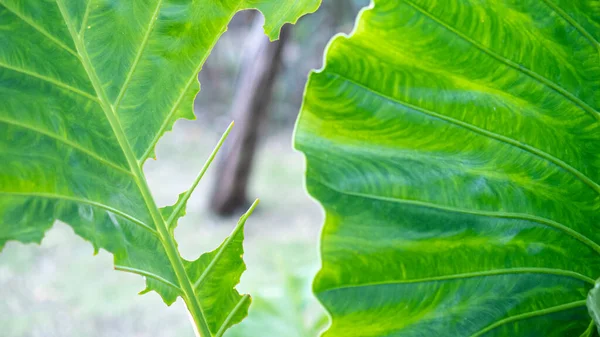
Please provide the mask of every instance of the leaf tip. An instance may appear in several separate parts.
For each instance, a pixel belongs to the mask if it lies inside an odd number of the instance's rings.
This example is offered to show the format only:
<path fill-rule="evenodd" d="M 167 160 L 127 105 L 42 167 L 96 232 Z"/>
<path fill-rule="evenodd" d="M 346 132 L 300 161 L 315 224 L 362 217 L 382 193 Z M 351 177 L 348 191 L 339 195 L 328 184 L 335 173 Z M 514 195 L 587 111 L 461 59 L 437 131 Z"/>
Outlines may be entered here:
<path fill-rule="evenodd" d="M 250 216 L 256 208 L 260 202 L 260 199 L 257 198 L 252 204 L 249 208 L 245 215 Z"/>
<path fill-rule="evenodd" d="M 235 122 L 232 120 L 223 134 L 218 144 L 217 145 L 216 150 L 218 151 L 222 145 L 222 144 L 226 139 L 231 131 L 235 125 Z"/>

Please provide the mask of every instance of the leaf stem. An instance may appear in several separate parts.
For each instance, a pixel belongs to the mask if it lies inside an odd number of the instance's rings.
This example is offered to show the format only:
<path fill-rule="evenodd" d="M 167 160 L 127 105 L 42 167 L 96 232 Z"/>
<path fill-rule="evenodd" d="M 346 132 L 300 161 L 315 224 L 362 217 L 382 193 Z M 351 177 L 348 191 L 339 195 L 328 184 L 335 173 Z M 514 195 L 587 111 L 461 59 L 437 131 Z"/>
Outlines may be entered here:
<path fill-rule="evenodd" d="M 100 104 L 123 151 L 132 172 L 137 185 L 154 222 L 161 241 L 183 291 L 183 298 L 194 321 L 201 337 L 212 337 L 204 315 L 185 269 L 174 239 L 170 234 L 154 200 L 142 169 L 126 137 L 117 115 L 104 90 L 88 55 L 85 47 L 73 25 L 63 0 L 56 0 L 57 4 L 76 47 L 81 62 L 93 86 L 100 101 Z"/>

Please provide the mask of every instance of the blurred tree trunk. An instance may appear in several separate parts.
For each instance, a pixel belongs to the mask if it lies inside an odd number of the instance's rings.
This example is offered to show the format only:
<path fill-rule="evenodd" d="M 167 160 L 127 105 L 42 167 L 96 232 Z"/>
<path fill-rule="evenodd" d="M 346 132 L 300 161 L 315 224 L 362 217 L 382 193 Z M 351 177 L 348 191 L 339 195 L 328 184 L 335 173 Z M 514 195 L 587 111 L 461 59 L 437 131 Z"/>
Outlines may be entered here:
<path fill-rule="evenodd" d="M 331 0 L 325 3 L 331 8 L 329 12 L 331 13 L 330 19 L 331 25 L 334 29 L 338 29 L 344 21 L 345 16 L 349 8 L 352 14 L 353 4 L 348 4 L 349 0 Z"/>
<path fill-rule="evenodd" d="M 247 205 L 248 201 L 246 195 L 247 187 L 252 168 L 261 126 L 266 118 L 269 105 L 272 95 L 277 74 L 281 64 L 282 52 L 289 37 L 289 27 L 284 27 L 279 40 L 271 43 L 264 34 L 262 26 L 263 20 L 262 15 L 257 15 L 245 47 L 244 55 L 231 112 L 235 126 L 223 148 L 218 165 L 218 171 L 210 204 L 212 211 L 220 215 L 230 215 L 238 209 Z"/>

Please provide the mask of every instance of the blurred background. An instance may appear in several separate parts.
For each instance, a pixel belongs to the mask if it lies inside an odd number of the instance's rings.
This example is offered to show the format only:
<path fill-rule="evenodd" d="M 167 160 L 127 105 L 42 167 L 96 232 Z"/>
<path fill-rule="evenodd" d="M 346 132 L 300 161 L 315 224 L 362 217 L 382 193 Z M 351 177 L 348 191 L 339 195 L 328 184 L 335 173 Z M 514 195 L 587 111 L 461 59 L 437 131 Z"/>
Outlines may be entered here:
<path fill-rule="evenodd" d="M 316 337 L 328 324 L 328 317 L 311 293 L 311 281 L 319 267 L 318 240 L 323 211 L 306 193 L 303 181 L 304 163 L 302 155 L 292 150 L 292 131 L 300 106 L 308 71 L 321 67 L 324 48 L 331 37 L 338 32 L 350 33 L 358 10 L 368 4 L 369 0 L 325 0 L 317 13 L 303 17 L 295 26 L 286 25 L 279 42 L 269 43 L 260 28 L 262 17 L 251 11 L 238 13 L 216 46 L 199 76 L 202 89 L 195 102 L 196 121 L 178 121 L 173 131 L 166 134 L 157 145 L 157 161 L 149 160 L 144 167 L 158 205 L 172 205 L 180 192 L 187 190 L 222 133 L 233 119 L 236 125 L 226 144 L 188 203 L 187 216 L 180 221 L 176 233 L 182 255 L 191 261 L 201 253 L 215 249 L 235 226 L 237 219 L 254 198 L 259 197 L 262 202 L 246 225 L 245 258 L 248 267 L 237 289 L 254 297 L 249 317 L 226 333 L 226 337 Z M 113 271 L 112 256 L 104 251 L 93 257 L 92 246 L 75 235 L 69 226 L 58 223 L 47 234 L 41 246 L 9 242 L 0 255 L 0 335 L 7 337 L 108 337 L 117 336 L 140 337 L 194 337 L 184 304 L 180 300 L 168 308 L 156 293 L 137 296 L 144 287 L 144 281 L 140 276 Z"/>

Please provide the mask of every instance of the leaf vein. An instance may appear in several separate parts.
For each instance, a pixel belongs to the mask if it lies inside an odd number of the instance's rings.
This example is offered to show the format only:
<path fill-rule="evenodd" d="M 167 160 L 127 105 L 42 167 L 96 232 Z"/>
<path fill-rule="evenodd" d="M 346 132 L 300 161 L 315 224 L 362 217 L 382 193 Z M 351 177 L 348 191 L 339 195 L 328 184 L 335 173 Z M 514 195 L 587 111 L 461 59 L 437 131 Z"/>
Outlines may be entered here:
<path fill-rule="evenodd" d="M 143 154 L 139 161 L 142 163 L 147 160 L 158 141 L 166 129 L 176 112 L 182 102 L 184 98 L 186 93 L 194 82 L 198 80 L 198 74 L 209 55 L 209 53 L 205 53 L 200 60 L 193 74 L 188 81 L 184 86 L 181 92 L 176 100 L 173 105 L 166 118 L 153 139 Z M 211 42 L 209 46 L 206 50 L 212 50 L 217 42 L 220 36 L 225 30 L 225 26 L 221 29 L 221 34 L 217 34 Z M 240 5 L 243 1 L 240 1 L 237 6 L 236 10 L 239 9 Z"/>
<path fill-rule="evenodd" d="M 3 195 L 19 197 L 36 197 L 41 198 L 62 200 L 84 204 L 100 208 L 113 213 L 122 217 L 141 227 L 156 236 L 158 236 L 157 231 L 142 221 L 130 215 L 123 211 L 99 202 L 94 201 L 87 199 L 62 195 L 54 193 L 32 192 L 14 192 L 0 191 L 0 195 Z"/>
<path fill-rule="evenodd" d="M 411 1 L 409 0 L 402 0 L 407 4 L 430 19 L 486 54 L 504 64 L 516 70 L 525 74 L 552 89 L 580 107 L 584 110 L 589 113 L 598 121 L 600 121 L 600 112 L 567 90 L 538 73 L 527 68 L 501 55 L 494 52 L 483 45 L 467 36 L 440 19 L 436 17 Z"/>
<path fill-rule="evenodd" d="M 82 20 L 80 28 L 78 32 L 80 38 L 83 39 L 90 13 L 91 9 L 91 5 L 93 1 L 94 0 L 88 0 L 87 3 L 83 19 Z"/>
<path fill-rule="evenodd" d="M 130 82 L 133 76 L 133 74 L 138 65 L 140 60 L 147 45 L 152 31 L 157 20 L 160 9 L 162 5 L 163 0 L 158 0 L 157 5 L 153 13 L 153 15 L 149 23 L 144 36 L 142 42 L 130 69 L 118 95 L 113 105 L 118 112 L 119 105 L 127 90 Z"/>
<path fill-rule="evenodd" d="M 555 3 L 550 0 L 543 0 L 547 5 L 549 7 L 565 20 L 568 23 L 583 36 L 600 52 L 600 42 L 595 38 L 582 26 L 576 21 L 566 12 Z"/>
<path fill-rule="evenodd" d="M 102 163 L 130 176 L 133 174 L 128 170 L 88 149 L 79 145 L 76 143 L 71 141 L 66 138 L 56 134 L 38 128 L 33 126 L 0 117 L 0 123 L 10 124 L 18 127 L 30 130 L 61 142 L 70 147 L 83 153 L 84 153 Z"/>
<path fill-rule="evenodd" d="M 524 320 L 535 317 L 555 313 L 572 309 L 586 306 L 586 301 L 584 300 L 573 302 L 539 310 L 529 312 L 512 316 L 504 319 L 499 320 L 492 324 L 474 333 L 469 337 L 478 337 L 499 327 L 506 324 L 515 322 L 520 320 Z"/>
<path fill-rule="evenodd" d="M 259 203 L 257 199 L 250 207 L 248 211 L 241 217 L 237 224 L 235 228 L 223 244 L 222 244 L 217 253 L 206 268 L 198 279 L 194 284 L 194 289 L 195 289 L 201 286 L 203 282 L 213 269 L 213 268 L 219 261 L 224 252 L 234 239 L 239 232 L 243 227 L 247 219 L 252 213 Z"/>
<path fill-rule="evenodd" d="M 337 290 L 342 290 L 358 288 L 372 287 L 390 285 L 427 283 L 431 282 L 457 280 L 482 277 L 518 274 L 543 274 L 568 277 L 582 281 L 593 286 L 595 283 L 593 279 L 579 273 L 567 270 L 550 268 L 507 268 L 505 269 L 500 269 L 476 272 L 453 274 L 416 279 L 392 280 L 377 282 L 371 282 L 338 286 L 331 288 L 319 291 L 319 293 L 324 293 Z"/>
<path fill-rule="evenodd" d="M 594 332 L 595 323 L 593 319 L 592 319 L 589 324 L 588 327 L 579 337 L 588 337 L 592 336 L 593 330 Z"/>
<path fill-rule="evenodd" d="M 6 64 L 0 62 L 0 68 L 3 68 L 17 72 L 39 79 L 55 85 L 62 88 L 66 89 L 70 91 L 97 103 L 99 102 L 97 98 L 82 90 L 71 86 L 60 81 L 56 79 L 49 77 L 33 72 L 23 69 Z"/>
<path fill-rule="evenodd" d="M 174 237 L 169 232 L 155 202 L 145 177 L 144 173 L 126 136 L 117 113 L 111 104 L 103 88 L 102 84 L 90 59 L 84 44 L 78 36 L 66 9 L 64 0 L 55 0 L 75 45 L 80 58 L 79 58 L 98 97 L 103 110 L 108 121 L 134 175 L 134 179 L 142 198 L 149 213 L 156 226 L 158 237 L 164 248 L 168 259 L 175 273 L 183 293 L 183 298 L 187 305 L 188 309 L 202 336 L 209 337 L 211 336 L 204 313 L 196 296 L 192 283 L 187 274 Z"/>
<path fill-rule="evenodd" d="M 213 161 L 226 139 L 230 132 L 233 127 L 234 123 L 232 122 L 226 130 L 203 166 L 200 172 L 197 176 L 192 185 L 185 193 L 181 199 L 181 200 L 176 203 L 173 211 L 166 221 L 167 228 L 172 228 L 175 221 L 179 216 L 179 214 L 184 207 L 194 191 Z"/>
<path fill-rule="evenodd" d="M 23 21 L 57 45 L 74 56 L 78 58 L 78 54 L 72 49 L 41 27 L 31 19 L 26 17 L 21 13 L 10 7 L 0 0 L 0 4 L 10 12 Z"/>
<path fill-rule="evenodd" d="M 229 324 L 233 318 L 239 311 L 245 303 L 250 297 L 249 295 L 244 295 L 238 302 L 234 308 L 228 315 L 222 324 L 215 336 L 216 337 L 222 337 L 225 332 L 226 331 Z"/>
<path fill-rule="evenodd" d="M 380 92 L 338 73 L 332 72 L 328 73 L 376 95 L 395 103 L 430 116 L 440 119 L 444 121 L 464 128 L 488 138 L 491 138 L 496 140 L 518 148 L 533 155 L 548 161 L 570 173 L 585 184 L 591 188 L 600 195 L 600 186 L 594 181 L 586 175 L 569 164 L 554 156 L 537 148 L 527 144 L 496 133 L 483 129 L 472 124 L 449 117 L 403 101 Z"/>
<path fill-rule="evenodd" d="M 430 208 L 439 210 L 487 217 L 512 219 L 536 222 L 545 226 L 556 229 L 565 233 L 586 245 L 593 250 L 600 254 L 600 246 L 594 241 L 588 238 L 584 235 L 573 229 L 553 220 L 533 215 L 518 213 L 499 212 L 463 209 L 449 206 L 445 206 L 423 201 L 405 199 L 394 197 L 387 197 L 364 193 L 345 191 L 338 188 L 325 181 L 315 179 L 315 181 L 339 193 L 351 196 L 370 199 L 397 203 L 414 206 Z"/>
<path fill-rule="evenodd" d="M 131 267 L 116 265 L 115 264 L 115 269 L 121 271 L 134 273 L 145 277 L 149 277 L 156 280 L 161 282 L 176 289 L 179 293 L 183 293 L 180 287 L 168 280 L 158 275 L 151 272 Z"/>

